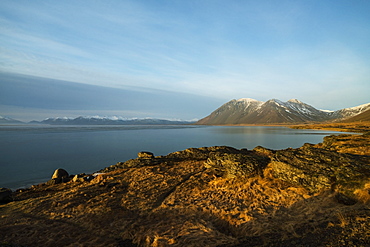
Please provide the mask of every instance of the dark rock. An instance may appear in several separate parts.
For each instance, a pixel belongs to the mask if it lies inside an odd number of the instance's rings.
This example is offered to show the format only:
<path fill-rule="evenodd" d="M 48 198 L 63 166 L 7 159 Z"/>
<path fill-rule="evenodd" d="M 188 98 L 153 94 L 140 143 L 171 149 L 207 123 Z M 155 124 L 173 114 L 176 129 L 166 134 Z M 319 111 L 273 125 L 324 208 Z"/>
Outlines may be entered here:
<path fill-rule="evenodd" d="M 50 180 L 45 183 L 47 185 L 53 185 L 62 183 L 64 181 L 60 178 L 54 178 Z"/>
<path fill-rule="evenodd" d="M 320 190 L 331 189 L 335 190 L 348 196 L 351 196 L 353 191 L 358 188 L 361 188 L 366 181 L 370 176 L 370 156 L 363 156 L 340 153 L 313 147 L 313 145 L 307 144 L 297 149 L 289 149 L 277 151 L 272 160 L 271 165 L 273 169 L 273 175 L 278 178 L 285 181 L 302 186 L 312 192 L 319 192 Z"/>
<path fill-rule="evenodd" d="M 335 196 L 335 198 L 338 202 L 343 204 L 346 205 L 353 205 L 357 203 L 357 200 L 356 200 L 345 195 L 341 193 L 337 193 Z"/>
<path fill-rule="evenodd" d="M 84 176 L 84 181 L 88 181 L 88 182 L 96 178 L 94 177 L 96 176 L 90 175 L 85 177 Z"/>
<path fill-rule="evenodd" d="M 110 183 L 105 186 L 108 188 L 112 188 L 118 185 L 120 185 L 120 183 L 116 182 L 112 182 L 114 183 Z"/>
<path fill-rule="evenodd" d="M 11 190 L 7 188 L 0 188 L 0 203 L 7 203 L 13 201 L 12 194 L 12 190 Z"/>
<path fill-rule="evenodd" d="M 139 246 L 135 244 L 131 241 L 133 240 L 127 239 L 123 239 L 125 240 L 120 240 L 118 244 L 118 247 L 137 247 Z"/>

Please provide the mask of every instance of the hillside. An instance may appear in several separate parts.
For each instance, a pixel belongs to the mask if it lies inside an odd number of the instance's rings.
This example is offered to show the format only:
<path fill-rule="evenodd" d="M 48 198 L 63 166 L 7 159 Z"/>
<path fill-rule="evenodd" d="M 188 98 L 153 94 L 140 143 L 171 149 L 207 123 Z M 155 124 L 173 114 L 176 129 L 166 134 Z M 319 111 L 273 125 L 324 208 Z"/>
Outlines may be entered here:
<path fill-rule="evenodd" d="M 277 99 L 273 99 L 263 102 L 248 98 L 243 98 L 238 100 L 232 100 L 226 103 L 217 109 L 208 116 L 198 121 L 197 124 L 212 125 L 239 124 L 279 124 L 296 123 L 319 122 L 339 120 L 357 115 L 369 109 L 370 109 L 370 103 L 355 107 L 342 109 L 337 111 L 330 111 L 320 110 L 313 107 L 296 99 L 292 99 L 286 102 L 281 101 Z"/>
<path fill-rule="evenodd" d="M 61 172 L 48 182 L 11 193 L 14 201 L 0 205 L 0 245 L 7 246 L 163 246 L 331 246 L 368 246 L 370 242 L 370 165 L 369 134 L 357 135 L 332 136 L 324 139 L 324 143 L 316 145 L 306 144 L 298 149 L 272 150 L 261 147 L 250 150 L 225 147 L 192 148 L 162 156 L 156 156 L 147 152 L 140 152 L 137 158 L 108 167 L 95 174 L 68 175 Z M 351 154 L 351 150 L 357 150 L 363 146 L 363 155 Z M 358 138 L 366 140 L 357 143 Z"/>

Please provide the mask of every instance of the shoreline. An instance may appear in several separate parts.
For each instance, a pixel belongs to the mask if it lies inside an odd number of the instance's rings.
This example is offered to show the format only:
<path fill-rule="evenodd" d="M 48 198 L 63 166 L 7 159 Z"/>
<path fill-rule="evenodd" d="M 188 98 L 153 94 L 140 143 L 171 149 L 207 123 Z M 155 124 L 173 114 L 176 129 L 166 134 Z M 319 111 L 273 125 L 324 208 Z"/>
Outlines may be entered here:
<path fill-rule="evenodd" d="M 204 125 L 205 126 L 229 126 L 234 127 L 234 126 L 238 127 L 241 126 L 241 127 L 245 126 L 258 127 L 258 126 L 265 127 L 277 126 L 278 127 L 285 127 L 295 129 L 303 129 L 322 130 L 339 131 L 344 132 L 344 131 L 348 132 L 355 131 L 352 129 L 344 129 L 332 128 L 334 127 L 329 128 L 328 125 L 331 126 L 334 124 L 328 124 L 312 125 L 308 124 L 296 125 L 275 124 L 269 125 L 247 124 L 243 125 L 240 124 L 236 125 Z M 39 184 L 39 183 L 33 183 L 29 182 L 27 186 L 13 187 L 8 187 L 6 188 L 10 188 L 14 191 L 18 190 L 19 189 L 26 189 L 31 187 L 31 186 Z M 364 131 L 362 132 L 354 130 L 357 132 L 351 132 L 354 133 L 364 133 Z M 47 180 L 43 179 L 39 179 L 40 183 Z M 321 142 L 320 142 L 315 145 L 318 145 L 324 141 L 322 138 Z M 102 170 L 106 168 L 107 167 L 102 167 L 104 168 L 97 168 L 101 170 Z M 273 149 L 277 151 L 282 149 Z M 344 125 L 342 124 L 336 124 L 342 126 Z M 203 126 L 203 125 L 199 125 L 199 126 Z M 369 125 L 370 127 L 370 122 Z M 50 126 L 53 127 L 55 126 Z"/>
<path fill-rule="evenodd" d="M 273 150 L 258 146 L 251 150 L 230 148 L 226 146 L 195 148 L 174 152 L 164 156 L 156 156 L 148 152 L 140 152 L 137 158 L 118 163 L 102 170 L 94 176 L 78 174 L 70 181 L 56 181 L 32 186 L 31 188 L 14 192 L 12 196 L 13 201 L 0 205 L 0 238 L 6 246 L 73 246 L 77 245 L 110 246 L 232 246 L 279 246 L 352 246 L 366 246 L 370 240 L 370 162 L 369 131 L 359 135 L 347 134 L 326 136 L 321 144 L 305 144 L 301 147 L 278 150 Z"/>
<path fill-rule="evenodd" d="M 264 126 L 268 127 L 271 126 L 284 127 L 296 129 L 303 129 L 324 130 L 344 132 L 352 132 L 363 133 L 370 132 L 370 123 L 369 121 L 365 121 L 363 122 L 354 122 L 346 123 L 342 122 L 334 123 L 299 123 L 301 124 L 293 123 L 282 123 L 260 124 L 235 124 L 213 125 L 201 125 L 197 124 L 200 126 L 236 126 L 234 127 L 243 126 L 253 126 L 257 127 L 259 126 L 263 127 Z"/>
<path fill-rule="evenodd" d="M 292 126 L 293 128 L 302 129 L 313 129 L 322 130 L 322 129 L 326 130 L 330 130 L 344 132 L 353 132 L 362 133 L 364 134 L 370 132 L 370 122 L 353 122 L 349 123 L 326 123 L 318 124 L 298 125 Z"/>

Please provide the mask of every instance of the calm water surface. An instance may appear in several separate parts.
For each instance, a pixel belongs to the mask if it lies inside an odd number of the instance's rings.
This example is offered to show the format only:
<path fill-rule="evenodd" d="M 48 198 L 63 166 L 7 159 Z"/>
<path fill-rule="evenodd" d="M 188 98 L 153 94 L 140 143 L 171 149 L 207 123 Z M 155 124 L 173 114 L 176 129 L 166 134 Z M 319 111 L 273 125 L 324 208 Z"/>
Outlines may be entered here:
<path fill-rule="evenodd" d="M 162 155 L 192 147 L 217 146 L 227 146 L 252 149 L 258 145 L 272 149 L 282 149 L 290 147 L 297 148 L 307 142 L 316 143 L 322 142 L 323 137 L 332 134 L 337 134 L 339 132 L 311 130 L 299 130 L 282 127 L 250 126 L 245 127 L 223 126 L 0 126 L 0 186 L 14 189 L 28 186 L 49 180 L 54 170 L 58 168 L 65 168 L 70 174 L 91 173 L 121 161 L 136 158 L 138 151 L 149 151 L 157 155 Z"/>

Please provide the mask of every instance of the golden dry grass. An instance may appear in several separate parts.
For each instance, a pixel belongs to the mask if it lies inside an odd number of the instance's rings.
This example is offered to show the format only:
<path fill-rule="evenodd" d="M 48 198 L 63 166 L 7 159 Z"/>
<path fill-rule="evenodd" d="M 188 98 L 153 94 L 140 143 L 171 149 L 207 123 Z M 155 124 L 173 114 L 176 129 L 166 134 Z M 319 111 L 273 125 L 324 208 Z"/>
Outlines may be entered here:
<path fill-rule="evenodd" d="M 366 121 L 365 122 L 361 122 L 341 123 L 325 123 L 309 124 L 305 124 L 289 126 L 289 127 L 293 128 L 302 129 L 316 129 L 329 130 L 345 132 L 352 132 L 365 133 L 370 131 L 370 122 Z"/>
<path fill-rule="evenodd" d="M 345 205 L 338 202 L 336 192 L 328 190 L 314 194 L 310 193 L 302 187 L 281 181 L 273 176 L 273 169 L 269 164 L 264 170 L 261 176 L 221 178 L 213 170 L 204 168 L 204 160 L 170 160 L 158 164 L 132 168 L 119 169 L 100 175 L 90 182 L 72 182 L 50 186 L 37 186 L 16 194 L 16 201 L 0 206 L 0 245 L 7 243 L 30 246 L 129 246 L 133 244 L 140 246 L 229 246 L 237 245 L 244 246 L 340 246 L 363 245 L 370 241 L 370 181 L 353 192 L 359 202 L 353 205 Z M 316 146 L 346 152 L 351 151 L 351 146 L 363 147 L 370 143 L 367 134 L 352 136 L 340 136 L 331 140 L 330 145 L 321 144 Z M 366 149 L 355 149 L 362 152 L 367 153 Z"/>
<path fill-rule="evenodd" d="M 350 132 L 363 133 L 361 134 L 342 134 L 344 135 L 326 137 L 323 143 L 316 145 L 316 147 L 323 148 L 342 153 L 347 153 L 359 155 L 370 155 L 370 122 L 355 122 L 353 123 L 339 123 L 317 124 L 291 126 L 292 128 L 305 129 L 331 130 L 345 132 Z"/>

